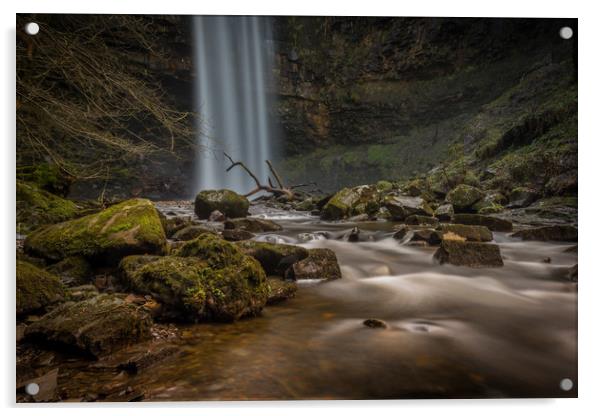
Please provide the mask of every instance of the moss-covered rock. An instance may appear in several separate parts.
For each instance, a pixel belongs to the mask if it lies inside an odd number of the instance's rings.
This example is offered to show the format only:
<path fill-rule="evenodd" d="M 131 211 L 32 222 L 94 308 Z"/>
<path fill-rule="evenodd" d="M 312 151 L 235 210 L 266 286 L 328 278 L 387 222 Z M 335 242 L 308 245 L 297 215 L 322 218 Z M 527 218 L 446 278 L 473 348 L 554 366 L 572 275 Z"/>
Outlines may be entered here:
<path fill-rule="evenodd" d="M 536 190 L 525 187 L 515 187 L 510 193 L 508 200 L 509 200 L 508 207 L 511 208 L 517 208 L 529 206 L 531 204 L 536 201 L 539 196 L 539 194 Z"/>
<path fill-rule="evenodd" d="M 521 230 L 512 234 L 512 237 L 517 237 L 526 240 L 553 241 L 569 241 L 574 242 L 578 241 L 578 230 L 576 227 L 568 225 L 555 225 L 551 226 L 545 226 Z"/>
<path fill-rule="evenodd" d="M 420 197 L 416 197 L 395 195 L 387 195 L 384 199 L 384 204 L 390 213 L 393 219 L 398 220 L 405 220 L 405 218 L 411 215 L 433 216 L 434 213 L 432 209 L 426 201 Z"/>
<path fill-rule="evenodd" d="M 217 231 L 213 229 L 203 225 L 189 225 L 179 230 L 172 235 L 173 239 L 181 241 L 188 241 L 196 238 L 201 235 L 206 233 L 211 234 L 217 235 Z"/>
<path fill-rule="evenodd" d="M 256 235 L 246 230 L 238 229 L 226 229 L 221 232 L 223 238 L 227 241 L 233 242 L 235 241 L 239 241 L 250 240 Z"/>
<path fill-rule="evenodd" d="M 324 248 L 309 249 L 307 258 L 294 263 L 289 269 L 286 274 L 287 279 L 299 280 L 304 279 L 324 279 L 329 280 L 340 279 L 342 276 L 336 255 L 332 250 Z"/>
<path fill-rule="evenodd" d="M 270 289 L 269 296 L 266 304 L 273 304 L 281 302 L 289 299 L 295 296 L 297 289 L 297 284 L 293 281 L 286 281 L 276 277 L 269 277 L 268 282 Z"/>
<path fill-rule="evenodd" d="M 190 219 L 191 218 L 179 217 L 168 218 L 160 213 L 161 222 L 163 226 L 166 235 L 169 239 L 177 232 L 189 226 L 194 225 Z"/>
<path fill-rule="evenodd" d="M 487 227 L 481 226 L 472 225 L 454 224 L 441 224 L 439 228 L 443 234 L 451 232 L 469 241 L 484 242 L 492 241 L 493 237 L 492 233 Z"/>
<path fill-rule="evenodd" d="M 157 211 L 151 202 L 145 199 L 132 199 L 113 206 L 96 214 L 89 215 L 81 218 L 45 227 L 29 235 L 25 241 L 24 248 L 26 252 L 54 261 L 58 261 L 71 256 L 81 256 L 93 262 L 100 261 L 110 264 L 116 264 L 123 256 L 135 254 L 163 254 L 166 248 L 166 237 Z"/>
<path fill-rule="evenodd" d="M 343 188 L 328 200 L 322 209 L 321 214 L 322 218 L 328 220 L 338 220 L 357 215 L 365 214 L 373 215 L 377 213 L 380 206 L 380 194 L 375 186 L 363 185 L 352 188 Z"/>
<path fill-rule="evenodd" d="M 152 295 L 161 305 L 161 319 L 193 322 L 209 320 L 224 321 L 232 321 L 244 316 L 258 314 L 266 303 L 268 297 L 269 289 L 264 271 L 255 259 L 238 252 L 236 257 L 217 262 L 213 259 L 208 261 L 197 257 L 185 257 L 171 256 L 155 258 L 151 256 L 131 256 L 122 260 L 120 267 L 124 284 L 131 290 L 137 293 Z"/>
<path fill-rule="evenodd" d="M 443 264 L 448 263 L 457 266 L 465 266 L 474 268 L 503 267 L 503 262 L 499 247 L 495 244 L 476 242 L 466 242 L 455 240 L 448 240 L 446 239 L 442 241 L 441 246 L 434 254 L 434 258 L 438 263 Z"/>
<path fill-rule="evenodd" d="M 489 193 L 482 199 L 472 206 L 472 209 L 478 213 L 484 215 L 497 213 L 503 211 L 505 205 L 507 204 L 508 200 L 504 195 L 498 192 L 492 192 L 494 193 Z"/>
<path fill-rule="evenodd" d="M 21 181 L 17 181 L 16 188 L 16 206 L 17 232 L 26 234 L 42 225 L 52 224 L 69 220 L 77 216 L 78 208 L 74 202 L 67 200 L 43 190 L 39 188 L 34 184 Z"/>
<path fill-rule="evenodd" d="M 226 241 L 220 237 L 212 234 L 203 234 L 195 239 L 188 241 L 175 251 L 175 255 L 183 257 L 196 257 L 207 262 L 210 267 L 220 268 L 240 263 L 245 254 L 238 246 Z"/>
<path fill-rule="evenodd" d="M 47 163 L 37 163 L 32 166 L 26 167 L 22 167 L 17 170 L 17 177 L 22 180 L 32 183 L 39 188 L 52 194 L 64 197 L 68 195 L 70 187 L 74 178 L 61 169 L 58 165 Z"/>
<path fill-rule="evenodd" d="M 202 219 L 208 219 L 211 213 L 216 210 L 220 211 L 228 217 L 234 218 L 239 217 L 244 217 L 248 214 L 249 202 L 247 198 L 232 191 L 225 188 L 220 190 L 207 190 L 199 192 L 196 197 L 195 202 L 195 212 L 198 217 Z"/>
<path fill-rule="evenodd" d="M 89 262 L 84 258 L 80 256 L 72 256 L 52 265 L 47 268 L 48 271 L 59 276 L 63 284 L 67 286 L 78 286 L 90 283 L 92 274 L 92 268 Z"/>
<path fill-rule="evenodd" d="M 56 308 L 26 328 L 25 335 L 27 339 L 52 347 L 74 349 L 97 357 L 113 352 L 122 347 L 149 338 L 152 321 L 148 314 L 140 307 L 125 301 L 121 296 L 104 294 L 79 302 L 68 302 Z"/>
<path fill-rule="evenodd" d="M 380 192 L 387 192 L 393 189 L 393 185 L 391 182 L 383 180 L 376 182 L 376 189 Z"/>
<path fill-rule="evenodd" d="M 455 214 L 453 218 L 453 222 L 458 224 L 473 225 L 477 225 L 484 226 L 488 228 L 492 231 L 496 231 L 507 232 L 512 231 L 513 225 L 510 221 L 492 216 L 476 214 L 467 214 Z"/>
<path fill-rule="evenodd" d="M 307 249 L 298 246 L 285 244 L 276 244 L 264 242 L 250 241 L 243 241 L 235 243 L 246 255 L 251 256 L 259 261 L 268 276 L 279 276 L 283 277 L 287 269 L 295 263 L 308 257 L 309 253 Z"/>
<path fill-rule="evenodd" d="M 486 195 L 476 187 L 464 184 L 462 184 L 457 186 L 448 193 L 446 197 L 446 201 L 452 204 L 455 212 L 468 212 L 475 210 L 471 207 L 481 200 Z"/>
<path fill-rule="evenodd" d="M 50 273 L 29 263 L 18 260 L 16 268 L 16 313 L 19 315 L 43 310 L 48 306 L 63 300 L 65 296 L 65 289 L 57 276 Z"/>
<path fill-rule="evenodd" d="M 224 223 L 224 229 L 238 229 L 256 233 L 278 231 L 282 230 L 282 226 L 275 222 L 270 220 L 257 218 L 236 218 L 228 220 Z"/>

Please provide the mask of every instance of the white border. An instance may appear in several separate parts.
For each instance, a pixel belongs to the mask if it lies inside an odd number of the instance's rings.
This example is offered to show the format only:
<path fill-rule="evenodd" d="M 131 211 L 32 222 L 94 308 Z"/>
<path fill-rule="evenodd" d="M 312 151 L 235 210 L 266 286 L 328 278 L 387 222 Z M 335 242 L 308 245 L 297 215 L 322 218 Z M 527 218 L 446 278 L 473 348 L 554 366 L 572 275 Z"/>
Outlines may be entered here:
<path fill-rule="evenodd" d="M 0 381 L 1 404 L 14 410 L 14 229 L 15 75 L 14 59 L 15 39 L 15 12 L 80 13 L 227 14 L 452 16 L 523 17 L 579 17 L 579 137 L 580 226 L 579 361 L 579 399 L 553 400 L 463 400 L 409 401 L 257 402 L 140 404 L 126 407 L 128 412 L 147 415 L 164 415 L 170 408 L 181 414 L 211 413 L 216 414 L 246 413 L 264 416 L 270 414 L 328 414 L 339 411 L 352 415 L 364 415 L 368 412 L 396 414 L 417 411 L 422 414 L 469 415 L 477 414 L 500 415 L 529 413 L 550 415 L 594 414 L 600 411 L 600 355 L 602 351 L 599 319 L 602 315 L 600 308 L 602 301 L 602 276 L 600 272 L 600 227 L 602 204 L 602 156 L 600 143 L 602 95 L 601 86 L 600 29 L 602 17 L 594 1 L 555 1 L 499 0 L 495 2 L 459 0 L 388 2 L 378 0 L 350 1 L 303 0 L 286 3 L 282 0 L 212 1 L 87 0 L 23 0 L 10 4 L 2 3 L 2 62 L 0 66 L 3 98 L 0 102 L 3 134 L 0 139 L 3 147 L 1 153 L 2 197 L 0 217 L 4 223 L 0 250 L 4 272 L 2 276 L 2 303 L 4 339 L 0 342 L 2 363 Z M 46 414 L 81 413 L 84 409 L 91 414 L 102 414 L 125 407 L 117 404 L 89 406 L 62 404 L 54 406 L 39 407 L 21 406 L 20 414 L 40 411 Z"/>

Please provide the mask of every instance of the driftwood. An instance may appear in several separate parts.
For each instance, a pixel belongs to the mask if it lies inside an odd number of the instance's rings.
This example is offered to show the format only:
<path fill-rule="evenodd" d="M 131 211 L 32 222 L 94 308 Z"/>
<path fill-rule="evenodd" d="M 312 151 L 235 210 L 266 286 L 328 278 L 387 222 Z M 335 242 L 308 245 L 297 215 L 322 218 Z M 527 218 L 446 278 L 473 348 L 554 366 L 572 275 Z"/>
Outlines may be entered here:
<path fill-rule="evenodd" d="M 283 179 L 276 170 L 271 161 L 267 160 L 265 162 L 269 169 L 277 184 L 275 186 L 271 177 L 267 177 L 268 184 L 262 184 L 255 174 L 241 161 L 234 161 L 228 154 L 224 152 L 224 156 L 232 163 L 226 170 L 227 173 L 236 166 L 240 166 L 254 181 L 256 183 L 256 187 L 243 196 L 248 197 L 259 192 L 264 191 L 272 194 L 277 197 L 281 196 L 285 196 L 288 200 L 292 200 L 300 196 L 294 189 L 317 184 L 313 183 L 309 183 L 290 186 L 285 186 Z"/>

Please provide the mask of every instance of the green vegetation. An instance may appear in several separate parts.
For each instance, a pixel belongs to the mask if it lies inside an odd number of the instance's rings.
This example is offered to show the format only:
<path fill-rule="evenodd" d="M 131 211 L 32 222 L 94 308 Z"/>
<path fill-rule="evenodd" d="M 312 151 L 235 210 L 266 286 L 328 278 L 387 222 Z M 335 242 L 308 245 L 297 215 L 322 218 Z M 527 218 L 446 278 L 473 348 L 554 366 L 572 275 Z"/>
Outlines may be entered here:
<path fill-rule="evenodd" d="M 58 277 L 44 270 L 24 261 L 18 260 L 16 272 L 16 310 L 17 314 L 21 314 L 39 311 L 52 304 L 64 299 L 65 295 L 64 288 Z"/>
<path fill-rule="evenodd" d="M 26 234 L 42 225 L 56 223 L 69 220 L 77 216 L 78 208 L 75 203 L 52 194 L 39 188 L 34 184 L 18 180 L 16 185 L 17 223 L 17 232 Z"/>

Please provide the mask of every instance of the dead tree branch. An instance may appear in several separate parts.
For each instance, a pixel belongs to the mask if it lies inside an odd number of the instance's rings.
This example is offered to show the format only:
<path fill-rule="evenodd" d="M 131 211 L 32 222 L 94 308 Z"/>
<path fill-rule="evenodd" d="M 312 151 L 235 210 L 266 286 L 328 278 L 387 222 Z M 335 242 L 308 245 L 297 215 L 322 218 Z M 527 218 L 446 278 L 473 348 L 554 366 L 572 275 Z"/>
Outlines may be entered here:
<path fill-rule="evenodd" d="M 236 166 L 239 166 L 253 179 L 257 186 L 252 190 L 243 196 L 248 197 L 261 191 L 265 191 L 276 196 L 285 196 L 290 200 L 294 199 L 296 195 L 292 190 L 292 188 L 285 187 L 281 178 L 269 160 L 265 160 L 272 174 L 275 178 L 279 187 L 275 187 L 270 177 L 268 177 L 268 185 L 262 185 L 256 175 L 241 161 L 234 161 L 228 154 L 224 152 L 224 156 L 232 163 L 226 170 L 228 172 Z"/>

